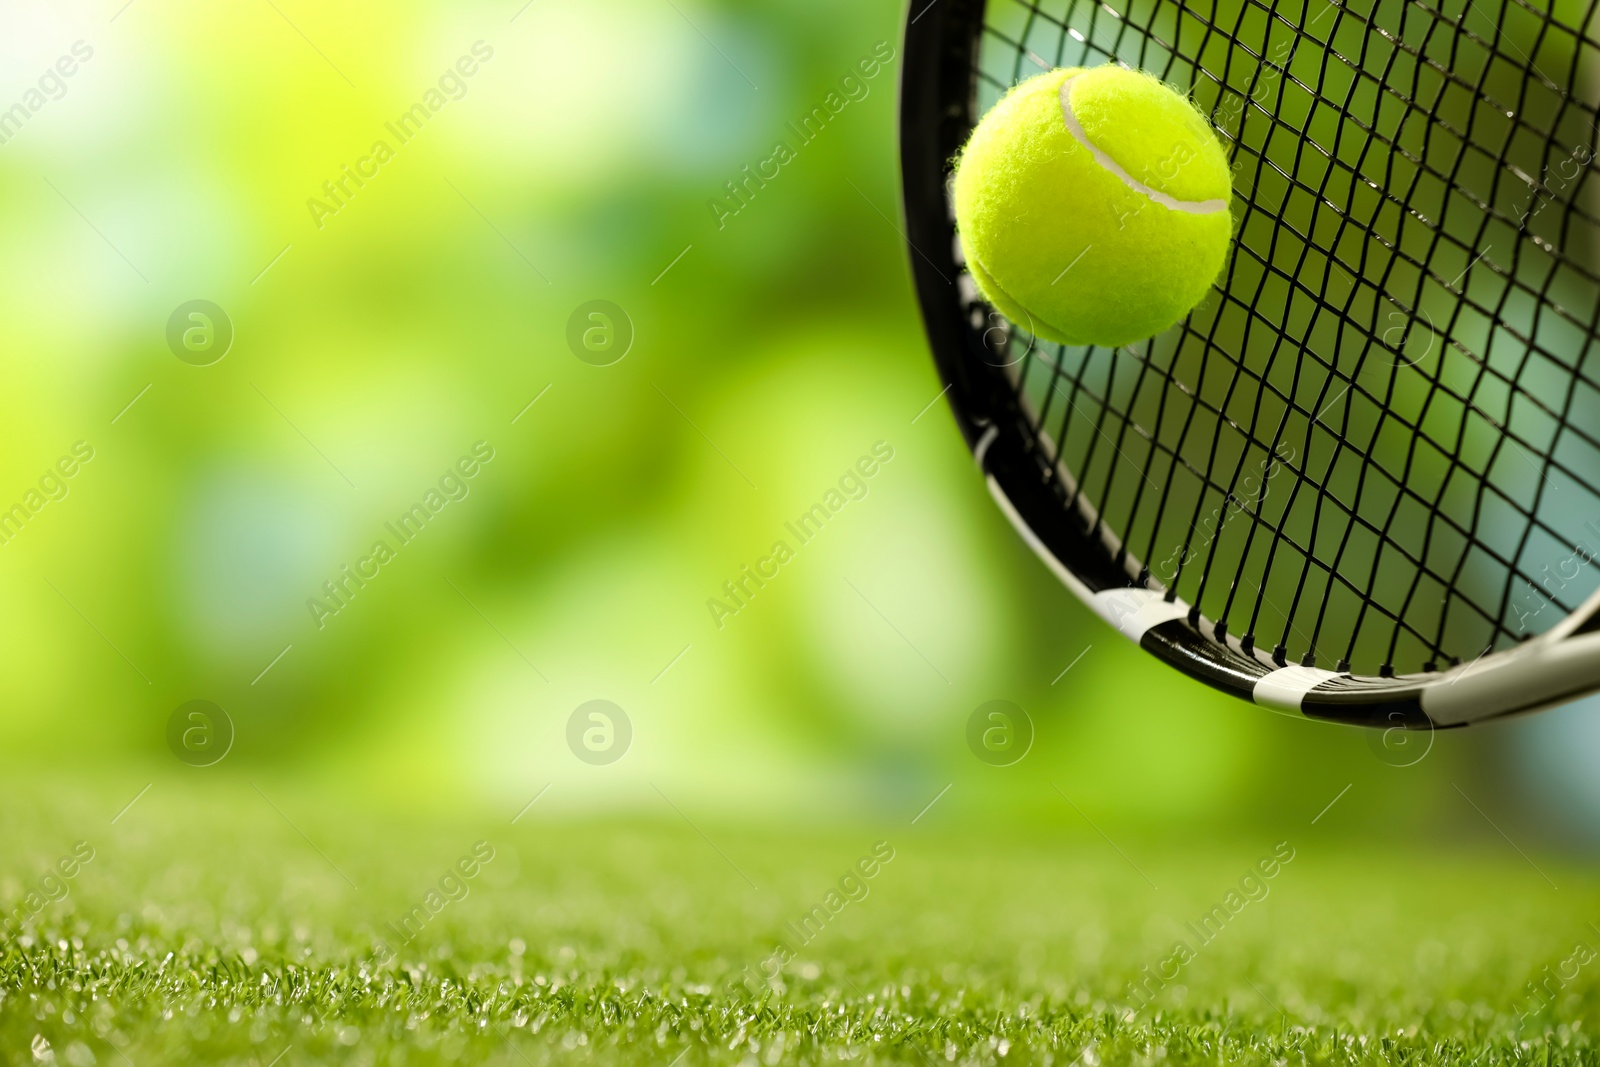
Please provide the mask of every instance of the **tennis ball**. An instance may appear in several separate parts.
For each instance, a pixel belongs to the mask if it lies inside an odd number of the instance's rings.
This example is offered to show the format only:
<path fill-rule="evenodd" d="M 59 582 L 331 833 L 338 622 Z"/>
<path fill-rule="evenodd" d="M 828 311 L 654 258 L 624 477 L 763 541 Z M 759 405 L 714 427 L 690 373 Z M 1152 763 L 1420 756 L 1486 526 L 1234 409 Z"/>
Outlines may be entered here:
<path fill-rule="evenodd" d="M 1109 65 L 1050 71 L 1017 84 L 979 123 L 959 156 L 954 185 L 957 226 L 967 264 L 985 298 L 1015 324 L 1044 339 L 1070 344 L 1114 347 L 1157 334 L 1177 323 L 1201 301 L 1223 266 L 1232 233 L 1230 173 L 1225 153 L 1214 132 L 1189 101 L 1148 74 Z"/>

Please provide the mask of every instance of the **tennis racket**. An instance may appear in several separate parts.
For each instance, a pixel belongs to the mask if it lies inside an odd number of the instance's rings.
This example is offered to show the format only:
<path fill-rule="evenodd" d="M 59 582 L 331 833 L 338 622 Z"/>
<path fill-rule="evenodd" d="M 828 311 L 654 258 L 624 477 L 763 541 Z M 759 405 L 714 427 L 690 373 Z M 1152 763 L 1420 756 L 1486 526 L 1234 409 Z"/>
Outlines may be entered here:
<path fill-rule="evenodd" d="M 906 230 L 918 301 L 950 406 L 998 505 L 1046 566 L 1106 621 L 1159 659 L 1202 682 L 1263 706 L 1333 721 L 1392 727 L 1454 726 L 1556 705 L 1600 688 L 1600 178 L 1594 168 L 1600 88 L 1600 0 L 1411 0 L 912 0 L 905 31 L 900 126 Z M 1150 71 L 1189 96 L 1218 130 L 1233 165 L 1235 246 L 1209 297 L 1176 328 L 1115 350 L 1046 343 L 986 305 L 963 264 L 948 188 L 955 158 L 977 120 L 1010 86 L 1042 70 L 1108 62 Z"/>

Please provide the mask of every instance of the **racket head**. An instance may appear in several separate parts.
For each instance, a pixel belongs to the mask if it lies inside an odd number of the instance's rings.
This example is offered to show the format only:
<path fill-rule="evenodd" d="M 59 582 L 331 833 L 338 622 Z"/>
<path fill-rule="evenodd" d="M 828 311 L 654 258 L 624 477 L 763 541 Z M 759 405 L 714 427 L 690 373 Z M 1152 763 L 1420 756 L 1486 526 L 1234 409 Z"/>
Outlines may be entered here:
<path fill-rule="evenodd" d="M 906 25 L 899 124 L 909 258 L 931 348 L 955 418 L 1000 507 L 1055 575 L 1112 625 L 1166 663 L 1203 682 L 1257 704 L 1343 722 L 1424 728 L 1469 722 L 1565 702 L 1600 686 L 1600 355 L 1592 355 L 1600 311 L 1600 176 L 1594 173 L 1600 46 L 1554 14 L 1521 29 L 1480 27 L 1482 3 L 1418 29 L 1421 9 L 1308 0 L 1296 10 L 1230 0 L 1195 6 L 1168 0 L 914 0 Z M 1189 95 L 1219 130 L 1235 172 L 1236 247 L 1211 296 L 1180 325 L 1150 341 L 1111 351 L 1043 342 L 984 303 L 963 262 L 948 191 L 955 158 L 980 115 L 1011 85 L 1044 69 L 1104 62 L 1150 70 Z M 1527 38 L 1565 43 L 1528 56 Z M 1538 14 L 1505 2 L 1501 20 Z M 1382 63 L 1371 58 L 1371 41 L 1390 43 Z M 1459 72 L 1482 60 L 1476 80 Z"/>

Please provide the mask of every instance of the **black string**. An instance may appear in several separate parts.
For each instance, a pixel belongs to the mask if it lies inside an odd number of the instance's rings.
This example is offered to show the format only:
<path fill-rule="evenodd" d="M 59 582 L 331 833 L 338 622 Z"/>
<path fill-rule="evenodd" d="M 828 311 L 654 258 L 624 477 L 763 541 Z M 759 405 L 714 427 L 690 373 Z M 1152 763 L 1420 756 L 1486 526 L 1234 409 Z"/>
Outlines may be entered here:
<path fill-rule="evenodd" d="M 1151 71 L 1188 94 L 1219 130 L 1234 169 L 1236 244 L 1215 292 L 1181 324 L 1156 339 L 1117 350 L 1060 346 L 1016 334 L 1013 380 L 1041 445 L 1059 461 L 1061 502 L 1113 544 L 1131 579 L 1182 597 L 1217 626 L 1277 660 L 1382 675 L 1438 669 L 1546 631 L 1600 585 L 1600 569 L 1579 548 L 1600 548 L 1600 359 L 1592 354 L 1600 321 L 1600 181 L 1593 172 L 1600 79 L 1600 39 L 1521 0 L 1346 0 L 990 0 L 976 71 L 975 116 L 1018 81 L 1049 68 L 1116 62 Z M 1586 0 L 1585 28 L 1600 0 Z"/>

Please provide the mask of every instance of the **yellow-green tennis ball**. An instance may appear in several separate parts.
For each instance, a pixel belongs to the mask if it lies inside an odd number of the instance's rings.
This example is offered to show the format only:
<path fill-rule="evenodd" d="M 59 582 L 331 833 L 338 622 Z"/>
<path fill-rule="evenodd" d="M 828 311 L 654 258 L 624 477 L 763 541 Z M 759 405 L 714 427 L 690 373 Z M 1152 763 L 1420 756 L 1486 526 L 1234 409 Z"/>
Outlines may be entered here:
<path fill-rule="evenodd" d="M 966 261 L 984 296 L 1016 325 L 1040 337 L 1068 344 L 1116 346 L 1156 335 L 1177 323 L 1201 301 L 1223 267 L 1232 233 L 1230 172 L 1224 151 L 1212 129 L 1189 101 L 1148 74 L 1109 65 L 1051 71 L 1017 84 L 979 123 L 959 157 L 954 190 L 958 229 Z"/>

